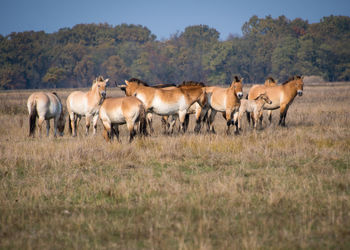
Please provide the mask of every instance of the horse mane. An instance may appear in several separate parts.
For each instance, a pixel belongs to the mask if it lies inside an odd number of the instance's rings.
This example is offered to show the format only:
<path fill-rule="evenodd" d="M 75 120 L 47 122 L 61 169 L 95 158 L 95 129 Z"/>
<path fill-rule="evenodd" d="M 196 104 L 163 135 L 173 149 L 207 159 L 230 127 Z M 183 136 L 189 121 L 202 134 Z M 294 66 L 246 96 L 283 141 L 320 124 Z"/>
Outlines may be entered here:
<path fill-rule="evenodd" d="M 236 76 L 234 76 L 234 80 L 235 82 L 239 82 L 239 78 L 236 74 Z"/>
<path fill-rule="evenodd" d="M 266 78 L 266 82 L 268 80 L 271 82 L 276 83 L 275 79 L 272 77 L 270 76 Z"/>
<path fill-rule="evenodd" d="M 101 75 L 97 77 L 93 82 L 93 84 L 97 82 L 103 82 L 104 80 L 103 75 L 102 77 Z"/>
<path fill-rule="evenodd" d="M 184 81 L 179 85 L 177 87 L 192 86 L 196 86 L 205 87 L 205 84 L 203 82 L 189 81 Z"/>
<path fill-rule="evenodd" d="M 131 82 L 135 82 L 144 86 L 150 86 L 145 82 L 136 78 L 132 78 L 127 81 Z"/>
<path fill-rule="evenodd" d="M 173 84 L 157 84 L 159 85 L 154 85 L 150 87 L 157 88 L 163 88 L 170 87 L 174 87 L 177 85 Z"/>
<path fill-rule="evenodd" d="M 288 78 L 288 80 L 281 84 L 284 85 L 294 80 L 297 80 L 303 78 L 299 75 L 294 75 L 296 76 L 290 76 L 292 77 Z"/>

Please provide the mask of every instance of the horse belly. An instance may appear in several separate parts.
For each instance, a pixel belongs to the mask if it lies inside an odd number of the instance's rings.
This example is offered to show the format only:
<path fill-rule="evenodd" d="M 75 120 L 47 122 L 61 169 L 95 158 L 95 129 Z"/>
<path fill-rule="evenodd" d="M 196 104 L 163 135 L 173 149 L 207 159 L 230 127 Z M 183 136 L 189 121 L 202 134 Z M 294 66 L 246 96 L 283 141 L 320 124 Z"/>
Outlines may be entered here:
<path fill-rule="evenodd" d="M 170 115 L 178 112 L 180 109 L 181 103 L 182 105 L 181 101 L 179 102 L 173 103 L 169 103 L 163 102 L 160 98 L 156 97 L 155 97 L 152 103 L 152 109 L 154 113 L 161 115 Z"/>
<path fill-rule="evenodd" d="M 109 113 L 109 117 L 112 124 L 113 123 L 122 124 L 126 122 L 125 117 L 122 112 L 121 108 L 119 108 L 115 110 L 114 111 Z"/>
<path fill-rule="evenodd" d="M 279 108 L 280 107 L 280 103 L 278 102 L 273 102 L 272 104 L 268 104 L 266 103 L 263 108 L 265 110 L 274 110 Z"/>
<path fill-rule="evenodd" d="M 88 111 L 87 99 L 86 101 L 85 97 L 83 100 L 79 101 L 71 99 L 70 102 L 70 107 L 71 111 L 75 113 L 76 114 L 81 115 L 85 115 Z"/>

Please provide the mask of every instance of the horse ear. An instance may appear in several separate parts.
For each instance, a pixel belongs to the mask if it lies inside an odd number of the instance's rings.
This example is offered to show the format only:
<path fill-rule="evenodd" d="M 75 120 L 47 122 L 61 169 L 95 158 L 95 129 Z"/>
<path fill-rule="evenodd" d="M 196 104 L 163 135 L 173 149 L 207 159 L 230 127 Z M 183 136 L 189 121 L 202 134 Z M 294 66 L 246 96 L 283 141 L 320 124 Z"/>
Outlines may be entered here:
<path fill-rule="evenodd" d="M 244 82 L 243 81 L 244 78 L 241 78 L 240 81 L 240 82 Z"/>
<path fill-rule="evenodd" d="M 126 85 L 129 85 L 129 81 L 125 80 Z"/>
<path fill-rule="evenodd" d="M 304 78 L 304 76 L 301 76 L 302 81 Z"/>
<path fill-rule="evenodd" d="M 110 78 L 105 79 L 105 83 L 106 83 L 110 80 L 109 79 Z"/>

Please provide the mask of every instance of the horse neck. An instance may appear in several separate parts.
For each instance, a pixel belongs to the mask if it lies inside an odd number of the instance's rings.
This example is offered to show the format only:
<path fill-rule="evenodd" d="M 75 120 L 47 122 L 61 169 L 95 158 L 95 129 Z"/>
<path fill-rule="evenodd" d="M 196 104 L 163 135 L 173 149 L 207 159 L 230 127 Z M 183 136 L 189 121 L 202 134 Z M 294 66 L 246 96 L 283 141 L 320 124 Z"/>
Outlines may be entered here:
<path fill-rule="evenodd" d="M 95 99 L 96 102 L 99 102 L 101 97 L 100 96 L 99 92 L 98 91 L 98 87 L 97 89 L 96 84 L 94 84 L 91 88 L 89 92 L 88 91 L 87 96 L 92 98 Z"/>
<path fill-rule="evenodd" d="M 283 85 L 282 86 L 284 90 L 288 90 L 290 91 L 289 95 L 290 94 L 292 99 L 293 98 L 297 95 L 297 90 L 295 86 L 295 80 L 293 80 Z"/>
<path fill-rule="evenodd" d="M 139 86 L 135 89 L 135 93 L 134 94 L 138 93 L 142 93 L 149 92 L 154 93 L 157 89 L 162 90 L 161 88 L 155 88 L 147 86 L 141 85 L 137 85 Z"/>

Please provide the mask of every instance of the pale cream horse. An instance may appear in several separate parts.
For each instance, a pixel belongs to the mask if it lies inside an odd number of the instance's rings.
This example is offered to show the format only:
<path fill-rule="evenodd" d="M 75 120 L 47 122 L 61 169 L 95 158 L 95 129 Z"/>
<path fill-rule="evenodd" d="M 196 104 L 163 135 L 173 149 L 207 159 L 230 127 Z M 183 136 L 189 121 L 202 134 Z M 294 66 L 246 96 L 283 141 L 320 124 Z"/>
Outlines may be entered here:
<path fill-rule="evenodd" d="M 247 112 L 252 113 L 253 126 L 256 130 L 257 126 L 257 123 L 261 116 L 262 116 L 263 108 L 265 104 L 272 104 L 272 102 L 265 93 L 261 93 L 256 99 L 252 100 L 250 100 L 242 99 L 238 114 L 238 129 L 241 130 L 241 120 L 244 113 Z"/>
<path fill-rule="evenodd" d="M 47 136 L 49 136 L 50 124 L 50 119 L 54 119 L 54 135 L 56 138 L 57 128 L 61 137 L 63 135 L 65 124 L 65 119 L 62 104 L 60 99 L 55 92 L 52 93 L 36 92 L 31 94 L 27 102 L 27 106 L 29 114 L 29 135 L 34 137 L 34 133 L 36 128 L 36 119 L 38 116 L 38 125 L 40 132 L 40 136 L 41 138 L 42 124 L 45 120 L 46 122 L 47 132 Z"/>
<path fill-rule="evenodd" d="M 105 79 L 101 76 L 94 80 L 91 89 L 87 92 L 75 91 L 70 94 L 67 99 L 66 103 L 69 116 L 69 126 L 72 136 L 77 136 L 77 128 L 80 120 L 83 115 L 86 119 L 86 135 L 88 135 L 90 124 L 90 119 L 92 116 L 93 128 L 93 134 L 96 134 L 97 125 L 99 110 L 102 103 L 106 96 L 106 86 L 109 79 Z"/>
<path fill-rule="evenodd" d="M 119 125 L 126 124 L 130 134 L 129 141 L 130 142 L 132 141 L 136 133 L 135 130 L 137 122 L 140 122 L 140 134 L 147 135 L 146 126 L 146 115 L 145 108 L 143 104 L 140 100 L 132 96 L 127 97 L 111 98 L 106 98 L 101 106 L 99 113 L 99 116 L 103 124 L 104 128 L 103 135 L 107 142 L 112 139 L 115 134 L 119 142 Z"/>
<path fill-rule="evenodd" d="M 296 95 L 302 96 L 303 92 L 303 77 L 299 76 L 293 76 L 281 85 L 271 87 L 267 87 L 262 85 L 253 85 L 249 92 L 248 97 L 249 101 L 250 100 L 256 99 L 260 93 L 265 92 L 269 98 L 272 102 L 272 104 L 268 104 L 264 105 L 263 110 L 274 110 L 280 108 L 280 116 L 279 125 L 285 126 L 285 121 L 287 113 L 289 107 L 292 103 Z M 270 113 L 269 118 L 271 124 L 271 115 Z M 259 121 L 262 122 L 262 115 Z"/>

